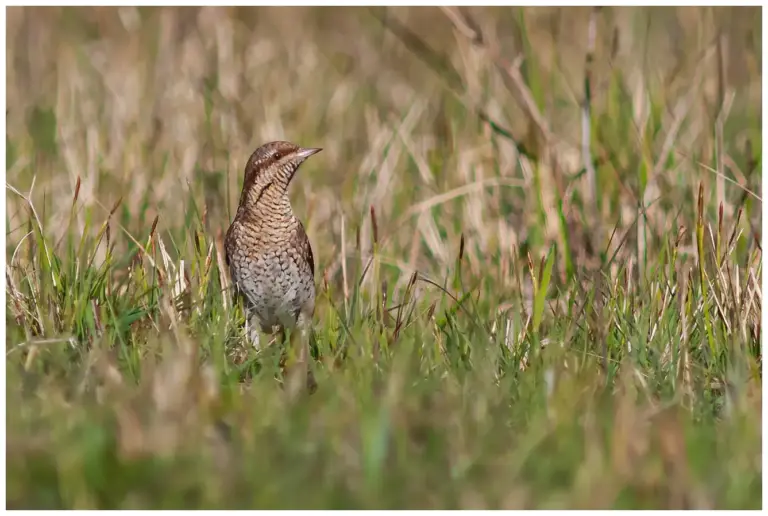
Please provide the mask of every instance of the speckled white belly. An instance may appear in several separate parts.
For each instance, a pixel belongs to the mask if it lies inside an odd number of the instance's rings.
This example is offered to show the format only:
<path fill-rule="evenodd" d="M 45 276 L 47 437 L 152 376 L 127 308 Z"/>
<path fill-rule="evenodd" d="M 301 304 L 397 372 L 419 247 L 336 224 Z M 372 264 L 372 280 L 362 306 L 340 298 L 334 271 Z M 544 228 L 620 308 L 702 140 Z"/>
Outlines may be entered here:
<path fill-rule="evenodd" d="M 310 300 L 314 303 L 314 288 L 312 276 L 299 269 L 298 263 L 289 259 L 277 260 L 270 256 L 259 259 L 249 259 L 240 267 L 232 267 L 231 272 L 235 283 L 239 285 L 248 302 L 249 317 L 255 316 L 265 332 L 276 326 L 294 327 L 295 323 L 302 306 Z"/>

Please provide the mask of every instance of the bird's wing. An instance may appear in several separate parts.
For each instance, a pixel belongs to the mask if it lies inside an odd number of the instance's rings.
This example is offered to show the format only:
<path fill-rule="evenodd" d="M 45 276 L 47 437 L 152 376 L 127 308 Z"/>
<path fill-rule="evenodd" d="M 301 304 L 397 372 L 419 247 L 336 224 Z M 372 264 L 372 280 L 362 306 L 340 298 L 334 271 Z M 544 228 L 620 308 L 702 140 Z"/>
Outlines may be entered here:
<path fill-rule="evenodd" d="M 313 254 L 310 242 L 307 236 L 306 232 L 302 223 L 298 220 L 298 226 L 293 238 L 293 244 L 299 249 L 301 254 L 309 265 L 313 275 L 315 274 L 315 267 Z"/>

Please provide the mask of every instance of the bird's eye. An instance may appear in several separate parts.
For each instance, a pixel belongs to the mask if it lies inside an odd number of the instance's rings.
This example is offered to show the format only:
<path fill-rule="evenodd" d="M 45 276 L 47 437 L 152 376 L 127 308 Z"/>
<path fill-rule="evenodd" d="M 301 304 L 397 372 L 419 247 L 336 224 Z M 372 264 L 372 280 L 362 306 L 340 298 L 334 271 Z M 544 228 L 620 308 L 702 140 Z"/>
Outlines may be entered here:
<path fill-rule="evenodd" d="M 275 160 L 277 160 L 281 159 L 282 156 L 280 152 L 276 150 L 273 156 Z"/>

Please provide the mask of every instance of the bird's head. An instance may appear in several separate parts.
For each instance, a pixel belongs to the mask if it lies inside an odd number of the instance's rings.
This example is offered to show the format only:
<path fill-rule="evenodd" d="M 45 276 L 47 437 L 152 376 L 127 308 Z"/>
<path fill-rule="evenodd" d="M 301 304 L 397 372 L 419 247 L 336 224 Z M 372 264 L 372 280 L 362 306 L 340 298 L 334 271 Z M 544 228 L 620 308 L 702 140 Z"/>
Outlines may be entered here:
<path fill-rule="evenodd" d="M 275 141 L 263 145 L 256 149 L 250 157 L 246 165 L 243 186 L 243 196 L 248 195 L 249 191 L 255 190 L 259 191 L 270 186 L 278 189 L 283 192 L 287 190 L 289 184 L 299 167 L 306 159 L 323 149 L 317 148 L 303 148 L 286 141 Z"/>

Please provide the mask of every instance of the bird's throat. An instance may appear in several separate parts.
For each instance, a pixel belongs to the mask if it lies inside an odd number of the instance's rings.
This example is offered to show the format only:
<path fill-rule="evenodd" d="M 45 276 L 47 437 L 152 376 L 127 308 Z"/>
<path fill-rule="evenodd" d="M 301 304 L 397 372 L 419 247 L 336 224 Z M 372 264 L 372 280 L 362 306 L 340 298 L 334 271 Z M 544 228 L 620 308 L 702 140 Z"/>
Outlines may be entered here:
<path fill-rule="evenodd" d="M 265 220 L 286 221 L 292 218 L 293 214 L 289 198 L 285 187 L 281 184 L 277 182 L 272 182 L 260 187 L 253 186 L 241 200 L 239 210 L 243 217 L 255 220 Z"/>

